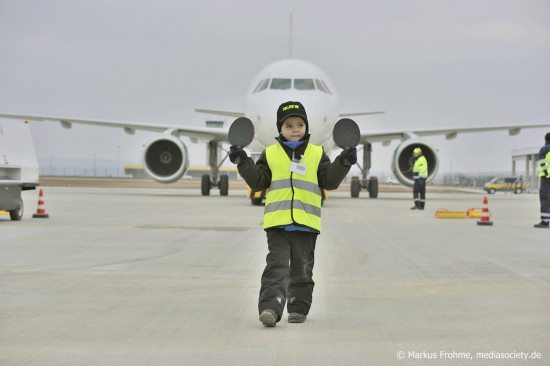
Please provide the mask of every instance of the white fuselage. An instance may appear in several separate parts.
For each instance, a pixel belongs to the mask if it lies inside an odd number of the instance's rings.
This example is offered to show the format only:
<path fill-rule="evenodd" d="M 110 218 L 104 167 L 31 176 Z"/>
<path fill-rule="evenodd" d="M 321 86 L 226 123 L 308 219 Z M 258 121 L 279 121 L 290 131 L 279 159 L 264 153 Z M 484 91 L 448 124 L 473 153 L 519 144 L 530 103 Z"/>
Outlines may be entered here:
<path fill-rule="evenodd" d="M 308 62 L 294 59 L 285 59 L 273 63 L 262 69 L 252 81 L 247 94 L 245 112 L 245 116 L 253 122 L 255 129 L 255 138 L 249 147 L 252 152 L 258 153 L 275 142 L 274 138 L 279 135 L 276 125 L 277 106 L 287 101 L 298 101 L 303 104 L 308 116 L 309 132 L 311 136 L 310 143 L 324 146 L 327 151 L 334 147 L 332 136 L 332 131 L 339 115 L 338 106 L 338 98 L 333 83 L 320 68 Z"/>

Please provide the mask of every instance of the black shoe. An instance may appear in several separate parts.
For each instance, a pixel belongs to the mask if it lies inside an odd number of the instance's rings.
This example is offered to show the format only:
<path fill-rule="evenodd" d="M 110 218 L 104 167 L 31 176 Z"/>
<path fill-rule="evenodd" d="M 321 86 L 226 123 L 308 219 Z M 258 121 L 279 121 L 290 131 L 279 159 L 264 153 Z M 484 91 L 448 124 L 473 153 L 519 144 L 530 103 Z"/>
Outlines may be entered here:
<path fill-rule="evenodd" d="M 291 323 L 303 323 L 306 319 L 306 315 L 305 315 L 298 313 L 289 313 L 288 318 L 288 322 Z"/>
<path fill-rule="evenodd" d="M 550 223 L 548 222 L 542 221 L 539 223 L 534 225 L 535 228 L 550 228 Z"/>
<path fill-rule="evenodd" d="M 277 320 L 278 317 L 274 310 L 269 309 L 265 309 L 267 310 L 263 310 L 259 316 L 259 319 L 265 327 L 275 327 Z"/>
<path fill-rule="evenodd" d="M 410 208 L 411 210 L 415 210 L 419 209 L 419 208 L 415 206 Z"/>

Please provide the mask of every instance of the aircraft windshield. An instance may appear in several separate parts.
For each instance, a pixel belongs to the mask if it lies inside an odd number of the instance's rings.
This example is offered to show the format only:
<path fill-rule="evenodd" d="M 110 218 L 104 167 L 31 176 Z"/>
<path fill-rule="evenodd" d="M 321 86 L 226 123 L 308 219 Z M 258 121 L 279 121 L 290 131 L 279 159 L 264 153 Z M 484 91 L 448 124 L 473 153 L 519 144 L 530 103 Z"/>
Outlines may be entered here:
<path fill-rule="evenodd" d="M 256 93 L 258 90 L 263 81 L 264 80 L 260 81 L 258 85 L 257 85 L 253 91 L 253 93 Z"/>
<path fill-rule="evenodd" d="M 286 90 L 291 88 L 291 79 L 273 78 L 271 84 L 270 89 L 282 90 Z"/>
<path fill-rule="evenodd" d="M 315 86 L 313 80 L 314 79 L 294 79 L 294 88 L 298 90 L 315 90 Z"/>
<path fill-rule="evenodd" d="M 329 93 L 328 92 L 325 88 L 325 87 L 321 82 L 320 80 L 316 79 L 315 78 L 315 83 L 317 87 L 317 89 L 318 89 L 323 92 L 325 93 Z"/>
<path fill-rule="evenodd" d="M 275 90 L 287 90 L 293 88 L 297 90 L 313 90 L 317 89 L 327 94 L 331 94 L 330 90 L 324 81 L 317 79 L 298 79 L 274 78 L 272 79 L 262 79 L 257 85 L 253 91 L 253 93 L 258 93 L 268 88 Z"/>
<path fill-rule="evenodd" d="M 260 82 L 260 83 L 257 87 L 255 91 L 255 92 L 259 92 L 266 89 L 268 87 L 270 79 L 265 79 Z"/>
<path fill-rule="evenodd" d="M 330 90 L 326 84 L 323 80 L 320 80 L 320 84 L 321 82 L 322 84 L 327 92 L 329 93 L 327 94 L 332 94 Z"/>

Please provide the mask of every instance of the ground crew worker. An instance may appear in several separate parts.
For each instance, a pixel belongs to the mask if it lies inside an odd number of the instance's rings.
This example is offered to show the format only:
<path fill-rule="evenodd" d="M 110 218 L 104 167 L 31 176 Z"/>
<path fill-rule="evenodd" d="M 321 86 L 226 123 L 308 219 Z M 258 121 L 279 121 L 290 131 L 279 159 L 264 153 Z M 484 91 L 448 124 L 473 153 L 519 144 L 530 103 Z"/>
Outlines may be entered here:
<path fill-rule="evenodd" d="M 540 178 L 540 187 L 539 194 L 540 202 L 541 222 L 533 226 L 537 228 L 550 228 L 550 132 L 545 135 L 545 145 L 540 149 L 538 157 L 538 175 Z"/>
<path fill-rule="evenodd" d="M 266 196 L 263 227 L 266 232 L 269 252 L 266 258 L 266 266 L 262 275 L 258 306 L 260 320 L 264 326 L 273 327 L 281 319 L 285 306 L 288 302 L 288 321 L 292 323 L 303 323 L 311 307 L 314 282 L 312 278 L 315 243 L 321 228 L 321 189 L 333 190 L 337 188 L 357 159 L 356 147 L 345 149 L 332 163 L 321 147 L 309 143 L 308 122 L 306 111 L 301 103 L 289 101 L 280 105 L 277 111 L 277 126 L 279 134 L 276 142 L 265 149 L 255 164 L 242 148 L 231 146 L 229 157 L 233 163 L 237 163 L 239 173 L 254 192 L 269 189 Z"/>
<path fill-rule="evenodd" d="M 413 180 L 414 178 L 413 193 L 414 205 L 410 210 L 424 210 L 425 205 L 425 201 L 426 181 L 428 177 L 428 166 L 426 158 L 423 155 L 420 147 L 416 147 L 413 151 L 413 155 L 415 159 L 413 169 Z"/>

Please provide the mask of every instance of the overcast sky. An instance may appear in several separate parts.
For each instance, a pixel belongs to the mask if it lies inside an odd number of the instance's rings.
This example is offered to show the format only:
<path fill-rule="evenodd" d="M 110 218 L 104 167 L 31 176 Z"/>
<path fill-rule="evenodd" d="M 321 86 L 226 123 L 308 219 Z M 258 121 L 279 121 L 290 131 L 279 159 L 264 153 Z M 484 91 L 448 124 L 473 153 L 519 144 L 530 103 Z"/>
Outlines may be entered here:
<path fill-rule="evenodd" d="M 243 111 L 245 93 L 254 75 L 268 63 L 287 57 L 289 11 L 294 13 L 294 57 L 315 63 L 330 76 L 340 97 L 341 112 L 384 110 L 386 115 L 356 119 L 362 129 L 377 129 L 510 124 L 550 123 L 550 2 L 524 0 L 424 1 L 154 1 L 0 0 L 0 112 L 142 122 L 159 122 L 200 126 L 213 117 L 194 113 L 196 107 Z M 130 137 L 119 130 L 75 125 L 70 131 L 54 123 L 32 123 L 37 154 L 42 158 L 81 158 L 116 159 L 118 144 L 122 162 L 139 162 L 142 145 L 155 135 L 142 132 Z M 427 139 L 441 152 L 440 172 L 448 172 L 452 161 L 453 171 L 489 171 L 510 170 L 512 149 L 540 146 L 548 129 L 523 131 L 519 136 L 509 137 L 507 132 L 462 135 L 448 142 L 442 136 Z M 395 141 L 388 147 L 373 145 L 373 170 L 389 173 L 391 155 L 397 145 Z M 190 144 L 191 164 L 205 165 L 205 150 L 202 145 Z"/>

